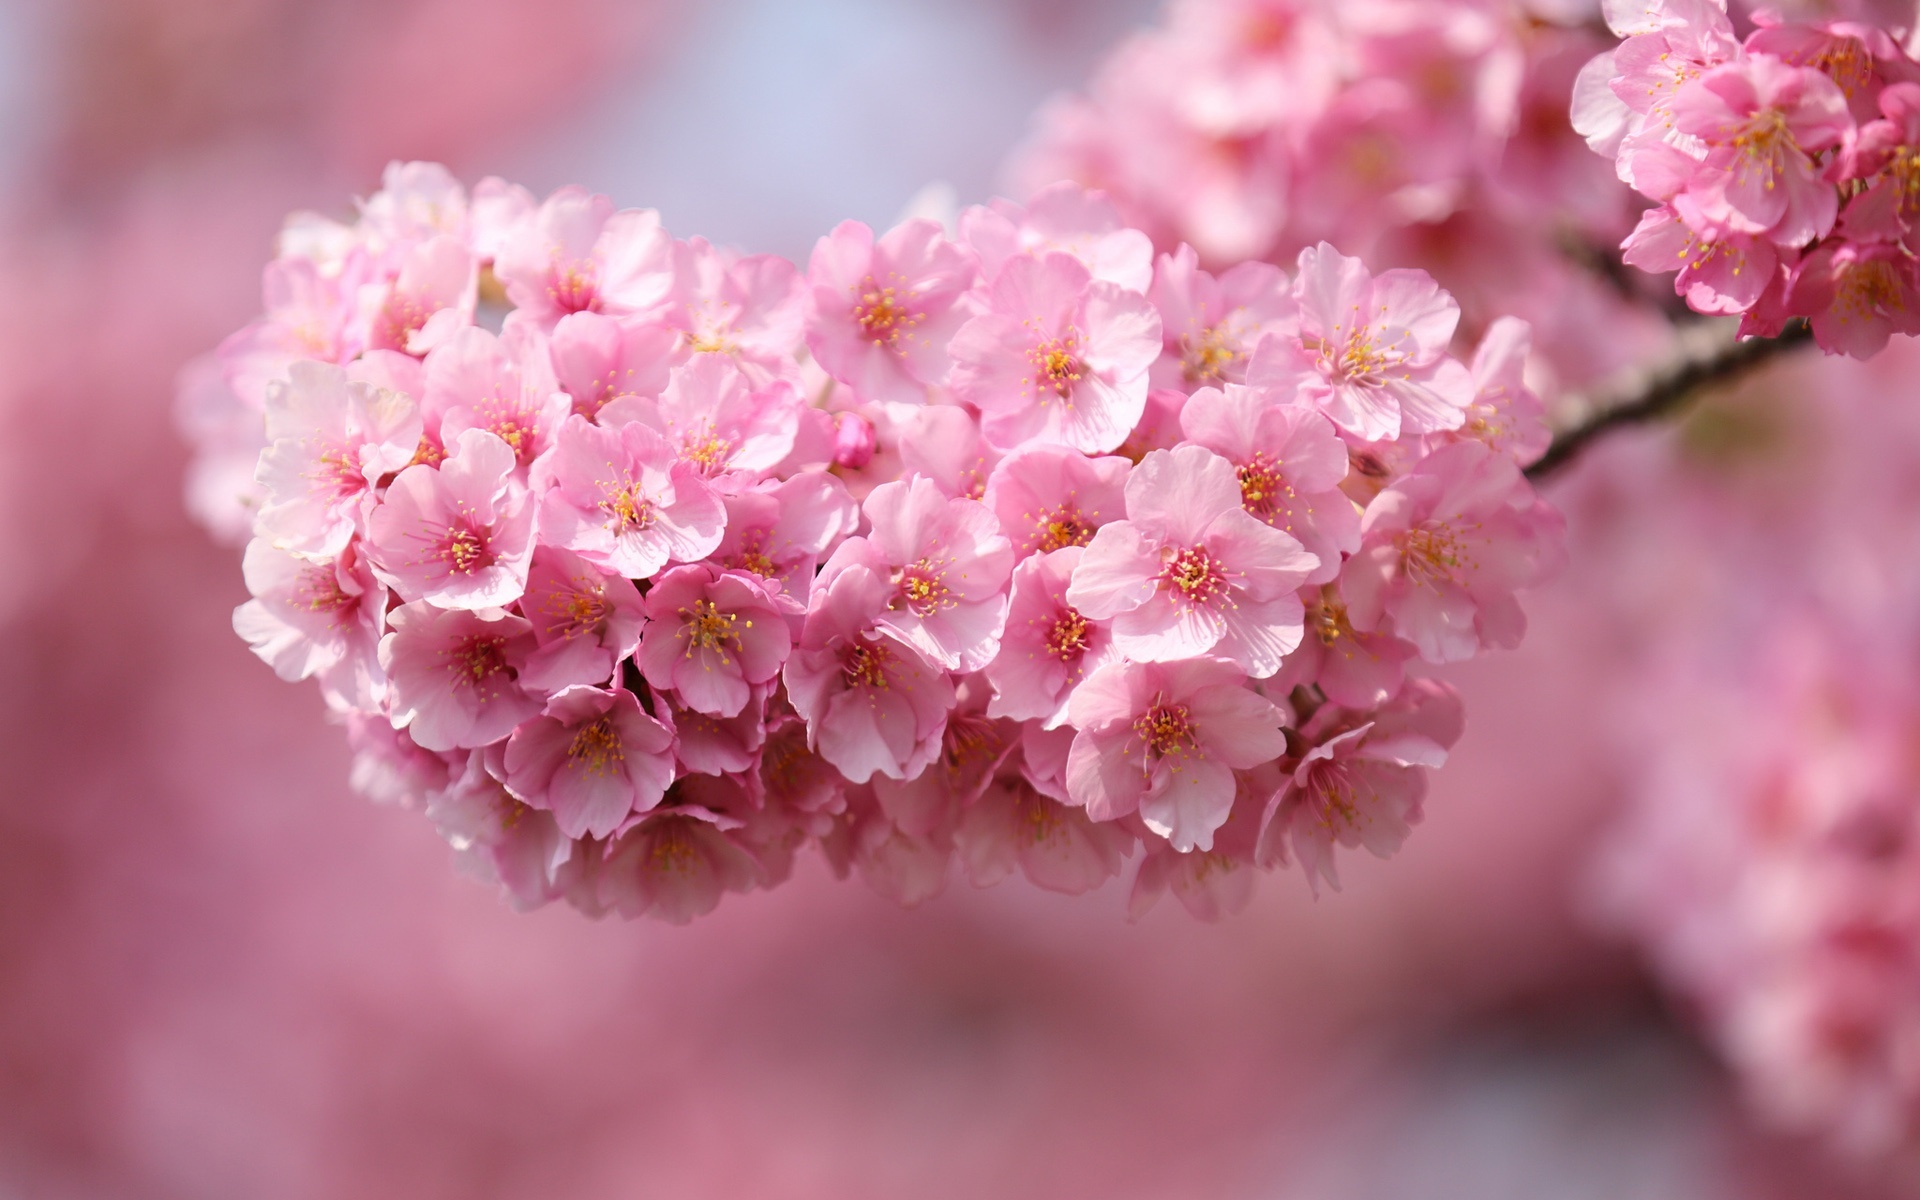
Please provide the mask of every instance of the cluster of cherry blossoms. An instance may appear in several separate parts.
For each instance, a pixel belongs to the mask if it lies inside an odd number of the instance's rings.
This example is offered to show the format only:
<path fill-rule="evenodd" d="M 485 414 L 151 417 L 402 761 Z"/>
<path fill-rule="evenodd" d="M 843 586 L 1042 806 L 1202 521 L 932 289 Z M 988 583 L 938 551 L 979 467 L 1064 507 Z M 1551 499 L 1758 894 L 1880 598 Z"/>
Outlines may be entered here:
<path fill-rule="evenodd" d="M 977 884 L 1020 870 L 1041 887 L 1082 892 L 1115 875 L 1139 847 L 1135 908 L 1171 888 L 1201 915 L 1243 902 L 1255 870 L 1298 858 L 1311 879 L 1335 881 L 1335 844 L 1391 854 L 1418 818 L 1426 778 L 1461 732 L 1453 692 L 1411 669 L 1517 643 L 1525 623 L 1513 594 L 1557 567 L 1562 523 L 1520 473 L 1547 441 L 1539 403 L 1522 384 L 1526 327 L 1502 322 L 1466 364 L 1449 351 L 1459 311 L 1423 273 L 1369 270 L 1323 245 L 1303 252 L 1296 277 L 1261 263 L 1210 276 L 1188 248 L 1162 257 L 1101 198 L 1070 185 L 960 213 L 954 230 L 914 218 L 880 235 L 849 221 L 820 241 L 807 268 L 670 237 L 656 218 L 569 187 L 543 201 L 492 179 L 467 194 L 439 167 L 397 163 L 352 225 L 296 216 L 266 274 L 266 312 L 186 377 L 183 413 L 203 445 L 194 495 L 215 528 L 251 530 L 237 630 L 284 679 L 314 678 L 352 736 L 361 790 L 417 806 L 519 901 L 690 919 L 732 892 L 780 882 L 804 843 L 907 903 L 939 891 L 957 859 Z"/>
<path fill-rule="evenodd" d="M 1914 256 L 1916 219 L 1920 219 L 1920 68 L 1905 44 L 1910 30 L 1857 21 L 1794 22 L 1762 10 L 1742 41 L 1720 0 L 1609 0 L 1606 19 L 1623 43 L 1589 63 L 1574 94 L 1575 123 L 1596 151 L 1614 159 L 1621 179 L 1655 202 L 1623 245 L 1626 262 L 1656 273 L 1676 271 L 1675 289 L 1697 313 L 1741 315 L 1743 336 L 1775 336 L 1794 318 L 1806 318 L 1823 349 L 1864 359 L 1881 350 L 1893 333 L 1920 333 L 1920 263 Z"/>
<path fill-rule="evenodd" d="M 1211 270 L 1252 258 L 1289 265 L 1300 250 L 1324 240 L 1377 266 L 1417 267 L 1434 273 L 1462 305 L 1464 332 L 1476 338 L 1502 314 L 1526 313 L 1537 335 L 1530 377 L 1549 391 L 1590 385 L 1658 353 L 1668 326 L 1648 297 L 1624 289 L 1606 263 L 1638 213 L 1634 198 L 1572 132 L 1568 101 L 1579 70 L 1608 44 L 1584 0 L 1173 0 L 1159 25 L 1130 37 L 1098 69 L 1085 93 L 1053 102 L 1014 164 L 1013 176 L 1023 190 L 1067 178 L 1109 193 L 1128 222 L 1147 231 L 1164 250 L 1188 242 Z"/>

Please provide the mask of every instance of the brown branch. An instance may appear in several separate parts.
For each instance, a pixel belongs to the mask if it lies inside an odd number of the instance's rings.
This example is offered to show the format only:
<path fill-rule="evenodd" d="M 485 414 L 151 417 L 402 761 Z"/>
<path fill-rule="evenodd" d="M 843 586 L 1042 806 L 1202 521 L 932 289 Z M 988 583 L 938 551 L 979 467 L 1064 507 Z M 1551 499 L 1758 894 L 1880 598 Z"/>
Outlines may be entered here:
<path fill-rule="evenodd" d="M 1589 396 L 1568 398 L 1572 416 L 1560 422 L 1547 452 L 1525 472 L 1536 483 L 1569 463 L 1587 444 L 1616 427 L 1649 422 L 1674 414 L 1711 387 L 1732 382 L 1755 368 L 1812 340 L 1810 327 L 1803 321 L 1794 321 L 1778 337 L 1734 340 L 1732 322 L 1703 322 L 1680 330 L 1680 352 L 1669 362 L 1649 370 L 1641 370 Z"/>

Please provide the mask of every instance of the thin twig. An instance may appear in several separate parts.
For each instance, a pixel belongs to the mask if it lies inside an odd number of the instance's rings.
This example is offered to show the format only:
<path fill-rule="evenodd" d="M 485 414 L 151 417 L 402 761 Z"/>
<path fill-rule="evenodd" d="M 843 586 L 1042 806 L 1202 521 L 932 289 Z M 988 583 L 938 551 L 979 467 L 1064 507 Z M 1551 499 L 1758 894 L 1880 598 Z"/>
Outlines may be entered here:
<path fill-rule="evenodd" d="M 1545 454 L 1525 471 L 1535 481 L 1545 478 L 1573 459 L 1588 443 L 1615 427 L 1652 421 L 1677 412 L 1709 387 L 1729 383 L 1755 368 L 1812 340 L 1810 327 L 1803 321 L 1794 321 L 1777 337 L 1734 341 L 1732 323 L 1705 323 L 1681 330 L 1682 352 L 1672 361 L 1654 370 L 1636 372 L 1633 377 L 1592 396 L 1572 400 L 1573 417 L 1561 424 Z"/>

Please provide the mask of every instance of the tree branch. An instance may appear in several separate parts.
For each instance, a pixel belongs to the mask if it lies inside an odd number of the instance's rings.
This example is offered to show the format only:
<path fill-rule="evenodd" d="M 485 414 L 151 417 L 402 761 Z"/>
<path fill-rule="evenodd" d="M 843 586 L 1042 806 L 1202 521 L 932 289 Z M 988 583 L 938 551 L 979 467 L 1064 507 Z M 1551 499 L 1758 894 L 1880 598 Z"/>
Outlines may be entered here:
<path fill-rule="evenodd" d="M 1759 366 L 1810 341 L 1812 332 L 1805 321 L 1794 321 L 1777 338 L 1736 341 L 1732 322 L 1704 322 L 1680 329 L 1680 351 L 1673 360 L 1650 369 L 1637 371 L 1589 396 L 1568 398 L 1572 416 L 1560 423 L 1546 453 L 1525 472 L 1536 483 L 1569 463 L 1587 444 L 1615 427 L 1652 421 L 1676 413 L 1710 387 L 1729 383 Z"/>

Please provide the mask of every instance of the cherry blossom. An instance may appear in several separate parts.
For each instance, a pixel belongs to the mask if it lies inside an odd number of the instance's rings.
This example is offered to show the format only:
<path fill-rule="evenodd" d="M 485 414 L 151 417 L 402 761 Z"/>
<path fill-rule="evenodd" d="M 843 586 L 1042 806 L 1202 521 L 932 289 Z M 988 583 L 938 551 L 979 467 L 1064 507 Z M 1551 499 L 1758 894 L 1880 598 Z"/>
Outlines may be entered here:
<path fill-rule="evenodd" d="M 517 727 L 506 742 L 503 764 L 507 789 L 525 804 L 549 811 L 564 836 L 605 838 L 623 825 L 631 813 L 644 813 L 659 803 L 674 775 L 670 731 L 642 709 L 636 697 L 626 690 L 571 686 L 549 700 L 539 716 Z"/>
<path fill-rule="evenodd" d="M 533 465 L 532 487 L 541 494 L 540 517 L 542 539 L 576 552 L 589 561 L 632 578 L 646 578 L 671 561 L 696 562 L 719 546 L 726 510 L 695 467 L 679 459 L 670 442 L 638 420 L 607 429 L 574 414 L 562 422 L 552 451 Z"/>
<path fill-rule="evenodd" d="M 418 464 L 399 473 L 368 520 L 368 543 L 376 573 L 405 600 L 429 599 L 441 607 L 475 609 L 508 605 L 523 593 L 533 547 L 533 506 L 525 487 L 515 480 L 514 452 L 503 440 L 484 430 L 469 430 L 461 434 L 445 460 L 438 467 Z"/>

